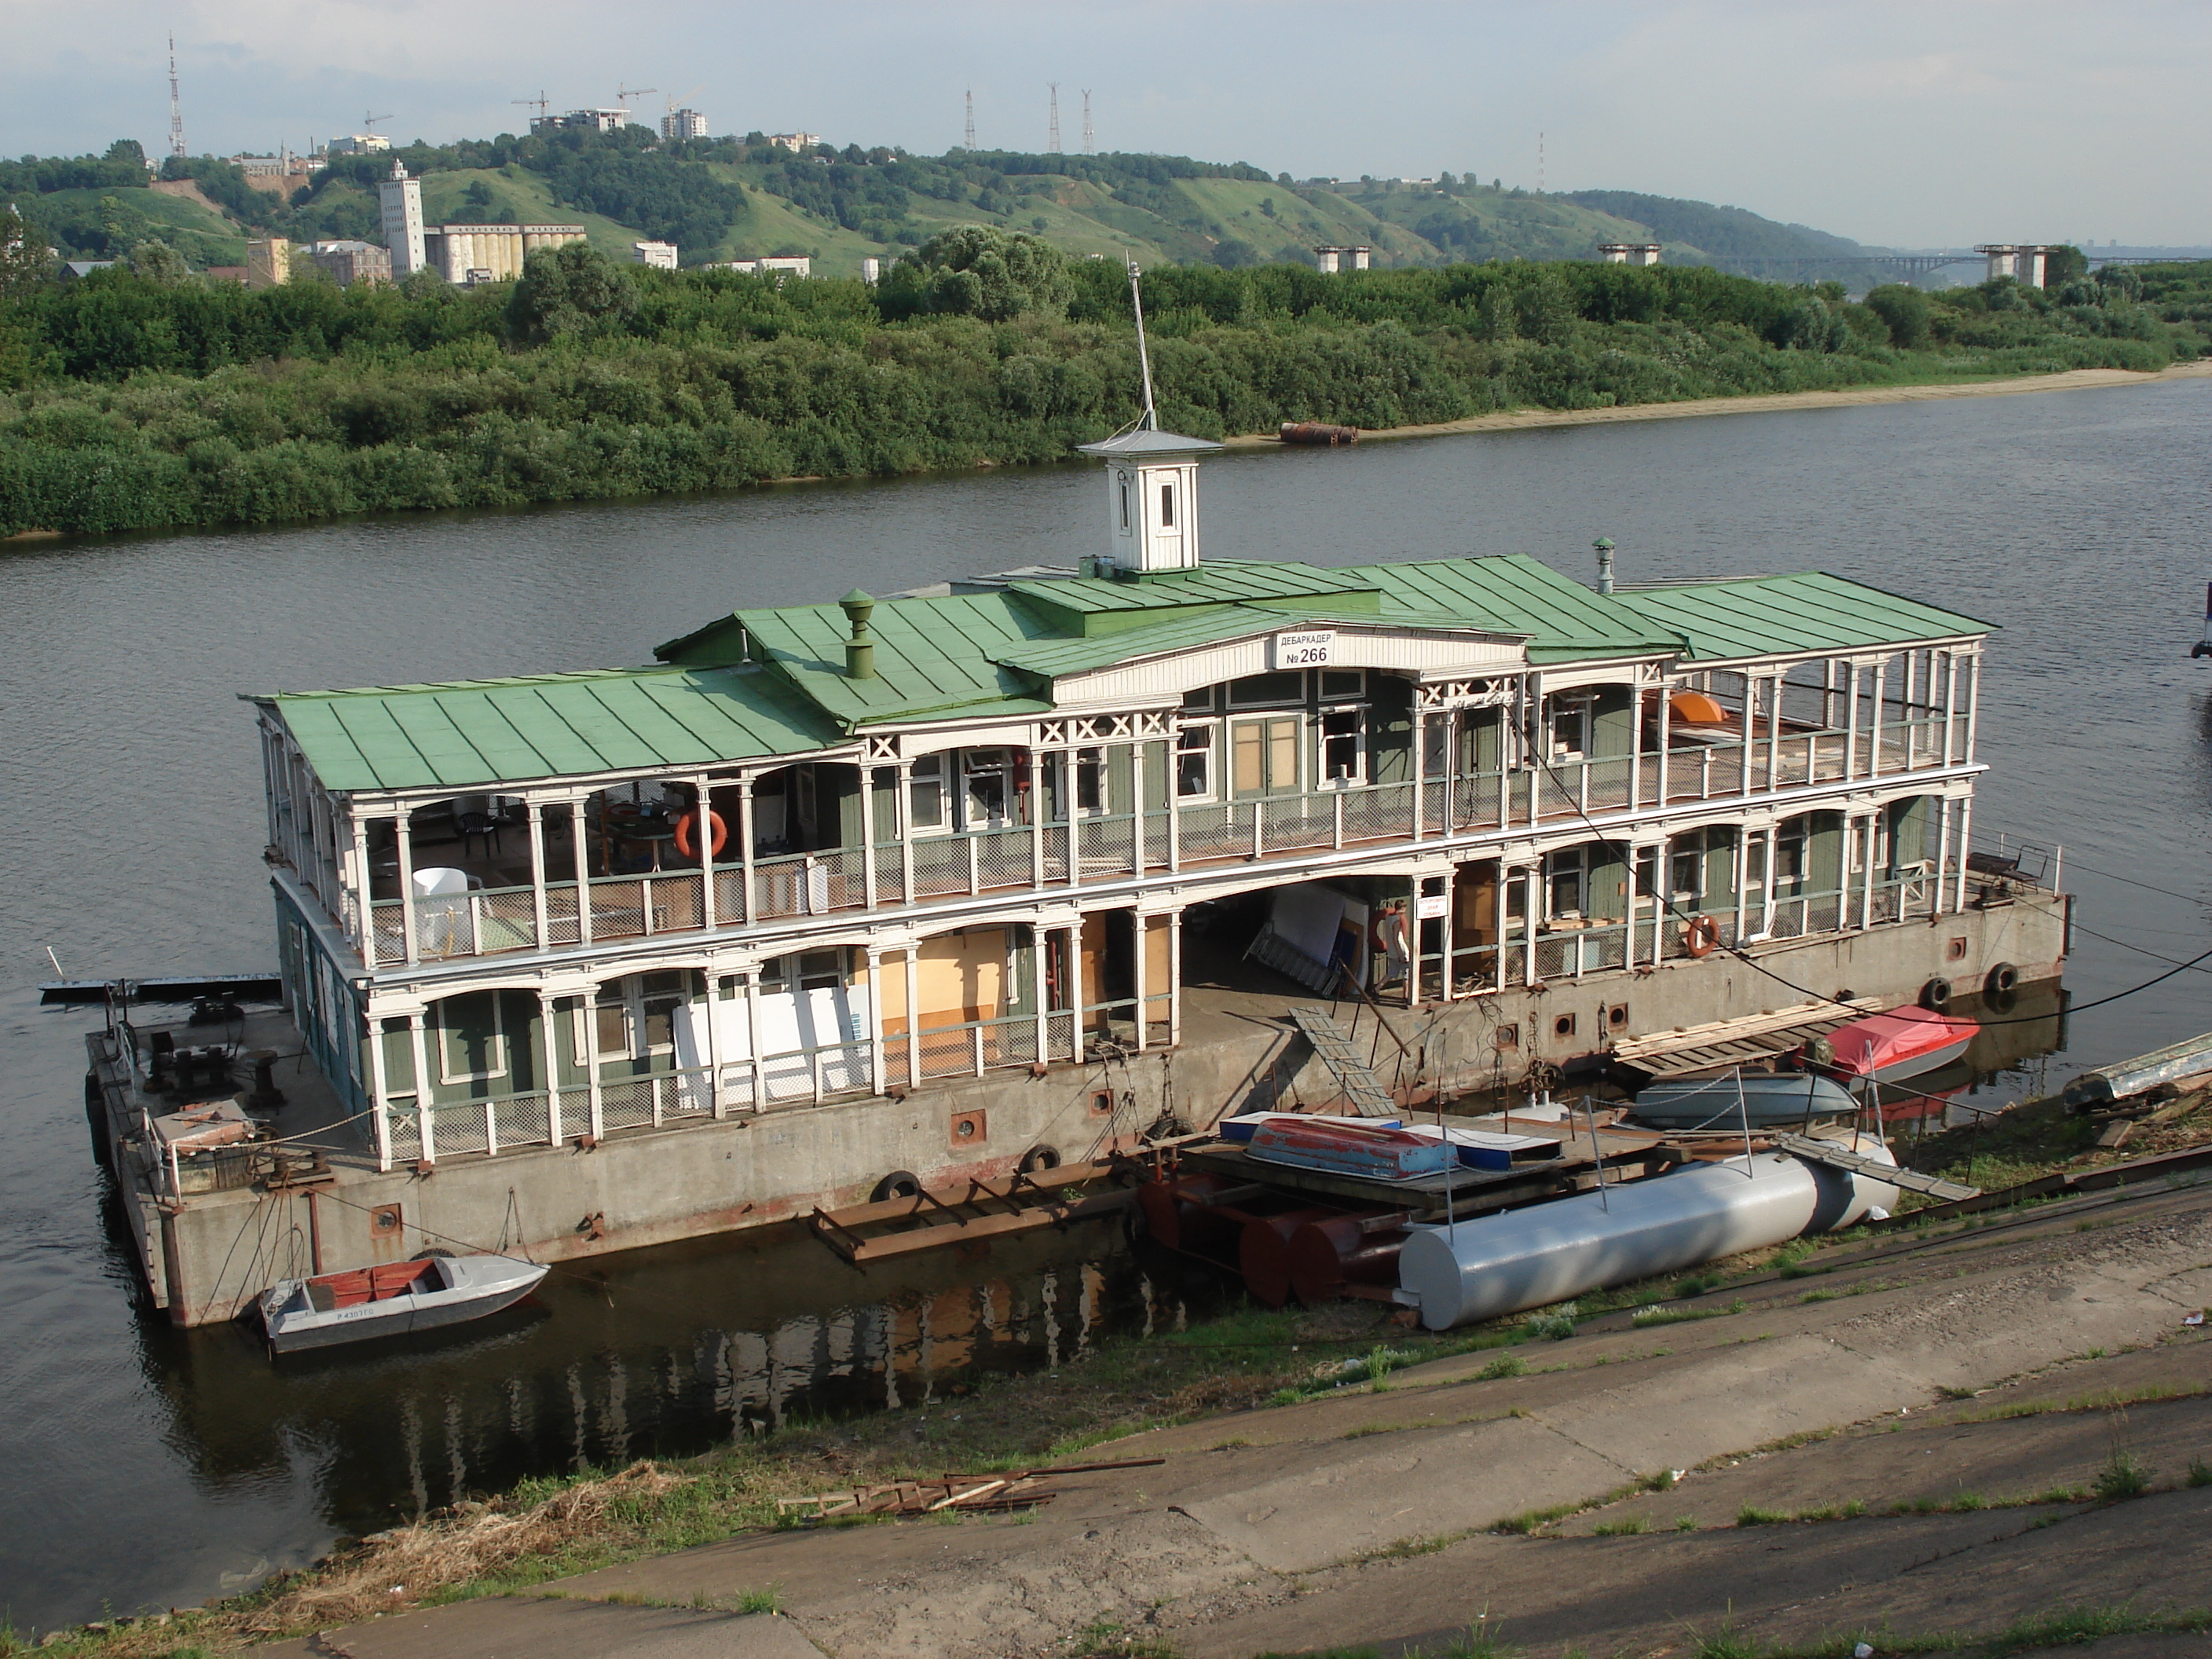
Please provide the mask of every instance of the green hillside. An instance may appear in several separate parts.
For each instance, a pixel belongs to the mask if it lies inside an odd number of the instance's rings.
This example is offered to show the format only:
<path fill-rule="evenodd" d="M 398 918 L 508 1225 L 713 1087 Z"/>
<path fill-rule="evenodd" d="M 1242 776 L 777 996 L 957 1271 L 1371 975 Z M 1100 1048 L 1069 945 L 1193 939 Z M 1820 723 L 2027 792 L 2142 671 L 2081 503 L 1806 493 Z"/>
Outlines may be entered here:
<path fill-rule="evenodd" d="M 44 193 L 20 204 L 50 244 L 61 249 L 65 258 L 118 258 L 137 242 L 159 239 L 178 248 L 195 267 L 241 264 L 248 233 L 236 223 L 193 201 L 141 188 L 123 189 L 69 189 Z"/>
<path fill-rule="evenodd" d="M 662 144 L 643 126 L 609 134 L 571 132 L 410 148 L 390 155 L 339 158 L 290 203 L 250 190 L 230 165 L 208 156 L 166 165 L 167 175 L 193 177 L 235 222 L 141 189 L 143 176 L 100 159 L 0 164 L 0 187 L 27 191 L 26 210 L 70 257 L 106 257 L 127 250 L 82 198 L 120 200 L 130 232 L 172 239 L 197 263 L 234 263 L 242 226 L 302 240 L 379 235 L 375 187 L 397 158 L 421 179 L 430 222 L 561 220 L 585 222 L 594 244 L 622 257 L 638 239 L 675 241 L 686 265 L 768 254 L 811 253 L 822 276 L 855 276 L 864 258 L 888 260 L 947 228 L 975 223 L 1038 234 L 1072 254 L 1228 267 L 1309 259 L 1316 244 L 1369 244 L 1377 267 L 1419 267 L 1487 259 L 1586 259 L 1606 240 L 1660 241 L 1675 264 L 1850 256 L 1859 249 L 1847 240 L 1732 208 L 1609 190 L 1545 196 L 1445 173 L 1432 180 L 1292 181 L 1249 165 L 1149 155 L 1041 155 L 957 149 L 936 157 L 850 146 L 797 156 L 751 137 Z M 112 189 L 52 188 L 96 175 L 118 180 Z"/>

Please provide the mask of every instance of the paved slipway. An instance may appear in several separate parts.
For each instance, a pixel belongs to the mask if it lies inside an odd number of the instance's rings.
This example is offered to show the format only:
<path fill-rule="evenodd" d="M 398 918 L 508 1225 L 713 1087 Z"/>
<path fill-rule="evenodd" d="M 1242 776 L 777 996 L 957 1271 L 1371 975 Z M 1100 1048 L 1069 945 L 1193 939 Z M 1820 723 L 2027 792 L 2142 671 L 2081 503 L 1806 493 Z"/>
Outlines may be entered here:
<path fill-rule="evenodd" d="M 2212 1347 L 2182 1319 L 2212 1301 L 2212 1182 L 2077 1200 L 1927 1239 L 1890 1235 L 1827 1254 L 1820 1277 L 1764 1279 L 1706 1296 L 1720 1316 L 1656 1328 L 1607 1315 L 1568 1340 L 1522 1348 L 1526 1375 L 1483 1379 L 1484 1352 L 1433 1362 L 1319 1400 L 1129 1437 L 1095 1455 L 1165 1457 L 1159 1467 L 1062 1479 L 1060 1498 L 1029 1519 L 979 1516 L 748 1537 L 549 1584 L 540 1595 L 428 1609 L 286 1644 L 279 1653 L 389 1659 L 471 1659 L 495 1655 L 975 1659 L 1136 1650 L 1213 1659 L 1369 1645 L 1387 1655 L 1440 1648 L 1475 1625 L 1531 1651 L 1619 1655 L 1689 1650 L 1692 1630 L 1790 1645 L 1844 1632 L 1894 1637 L 1997 1630 L 2063 1606 L 2212 1607 L 2212 1487 L 2187 1484 L 2191 1460 L 2212 1463 Z M 2153 1468 L 2150 1492 L 2130 1502 L 2004 1501 L 2093 1486 L 2117 1448 Z M 2099 1659 L 2212 1654 L 2206 1637 L 2124 1635 L 2097 1644 Z M 1865 1516 L 1818 1522 L 1738 1525 L 1746 1505 L 1795 1515 L 1856 1501 Z M 1527 1536 L 1492 1529 L 1509 1518 L 1563 1504 L 1588 1506 Z M 739 1617 L 714 1608 L 773 1588 L 781 1612 Z M 1637 1487 L 1640 1476 L 1687 1470 L 1662 1491 Z"/>

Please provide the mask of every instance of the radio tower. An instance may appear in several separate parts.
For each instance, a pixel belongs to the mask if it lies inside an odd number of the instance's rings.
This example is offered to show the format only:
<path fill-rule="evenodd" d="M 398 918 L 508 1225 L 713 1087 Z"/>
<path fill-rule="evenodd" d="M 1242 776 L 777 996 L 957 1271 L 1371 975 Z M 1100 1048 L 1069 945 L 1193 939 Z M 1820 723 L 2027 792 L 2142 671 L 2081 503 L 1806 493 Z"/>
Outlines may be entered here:
<path fill-rule="evenodd" d="M 1082 94 L 1083 102 L 1083 121 L 1082 144 L 1083 153 L 1087 155 L 1095 153 L 1091 102 L 1091 94 L 1089 89 L 1085 89 Z"/>
<path fill-rule="evenodd" d="M 1058 155 L 1062 153 L 1057 106 L 1057 82 L 1049 83 L 1049 118 L 1047 154 Z"/>
<path fill-rule="evenodd" d="M 966 116 L 964 133 L 964 148 L 972 151 L 975 147 L 975 130 L 974 118 L 973 94 L 971 88 L 966 94 Z"/>
<path fill-rule="evenodd" d="M 170 147 L 172 155 L 180 159 L 187 155 L 180 110 L 179 89 L 173 31 L 169 36 L 169 81 L 171 94 Z"/>

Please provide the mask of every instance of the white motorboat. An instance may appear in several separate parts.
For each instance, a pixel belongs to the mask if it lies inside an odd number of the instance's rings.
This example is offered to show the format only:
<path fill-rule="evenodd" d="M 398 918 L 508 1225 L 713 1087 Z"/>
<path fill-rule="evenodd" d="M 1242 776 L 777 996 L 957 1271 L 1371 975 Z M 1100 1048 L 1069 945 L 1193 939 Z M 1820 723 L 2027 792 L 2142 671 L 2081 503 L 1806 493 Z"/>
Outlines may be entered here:
<path fill-rule="evenodd" d="M 435 1328 L 497 1313 L 529 1294 L 547 1274 L 547 1267 L 496 1255 L 432 1256 L 279 1282 L 263 1292 L 258 1303 L 271 1350 L 280 1353 Z"/>

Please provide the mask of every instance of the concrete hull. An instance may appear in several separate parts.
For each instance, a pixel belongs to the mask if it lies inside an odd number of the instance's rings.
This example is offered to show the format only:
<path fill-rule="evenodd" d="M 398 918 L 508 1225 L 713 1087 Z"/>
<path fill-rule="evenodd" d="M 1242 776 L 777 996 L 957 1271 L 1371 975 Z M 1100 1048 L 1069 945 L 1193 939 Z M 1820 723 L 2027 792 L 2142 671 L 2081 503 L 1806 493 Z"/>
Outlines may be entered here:
<path fill-rule="evenodd" d="M 250 1189 L 194 1195 L 171 1205 L 126 1181 L 135 1235 L 153 1298 L 179 1325 L 230 1319 L 276 1279 L 305 1274 L 307 1265 L 255 1249 L 256 1240 L 317 1240 L 324 1272 L 403 1260 L 427 1248 L 517 1251 L 554 1262 L 766 1224 L 865 1199 L 887 1173 L 909 1170 L 932 1188 L 1009 1173 L 1032 1147 L 1052 1146 L 1070 1164 L 1129 1145 L 1165 1116 L 1200 1127 L 1223 1115 L 1331 1100 L 1336 1092 L 1301 1036 L 1273 1016 L 1308 997 L 1224 994 L 1211 1012 L 1203 989 L 1188 991 L 1183 1046 L 1105 1061 L 946 1081 L 902 1100 L 866 1097 L 614 1137 L 589 1150 L 575 1145 L 443 1160 L 428 1170 L 345 1168 L 317 1194 Z M 2064 900 L 2042 896 L 1921 922 L 1753 948 L 1758 967 L 1721 955 L 1390 1014 L 1395 1030 L 1429 1056 L 1423 1093 L 1517 1085 L 1537 1062 L 1558 1066 L 1626 1036 L 1746 1015 L 1841 992 L 1906 1003 L 1936 972 L 1957 979 L 2014 963 L 2026 989 L 2058 977 L 2064 950 Z M 981 1133 L 955 1143 L 951 1117 L 981 1113 Z"/>

